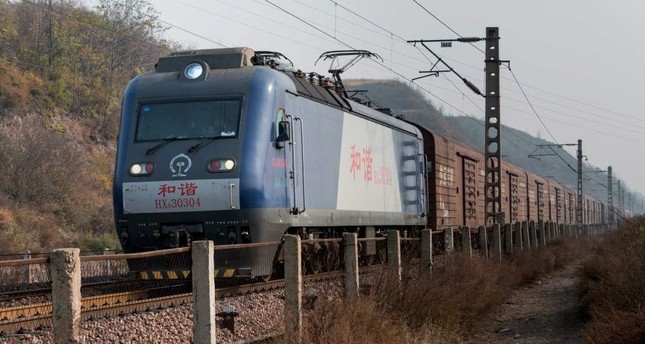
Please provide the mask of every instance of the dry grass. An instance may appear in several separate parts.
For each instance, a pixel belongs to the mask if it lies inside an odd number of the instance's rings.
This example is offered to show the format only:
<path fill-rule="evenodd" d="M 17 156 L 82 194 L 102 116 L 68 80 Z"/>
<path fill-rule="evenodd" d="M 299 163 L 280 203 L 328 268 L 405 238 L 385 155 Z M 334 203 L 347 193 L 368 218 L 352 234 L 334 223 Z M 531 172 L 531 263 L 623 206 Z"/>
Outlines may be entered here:
<path fill-rule="evenodd" d="M 626 224 L 618 230 L 608 234 L 606 240 L 602 242 L 596 250 L 597 254 L 583 265 L 579 287 L 580 296 L 590 320 L 584 331 L 586 340 L 591 343 L 645 343 L 645 219 L 641 218 Z"/>
<path fill-rule="evenodd" d="M 87 151 L 83 146 L 78 132 L 71 130 L 56 130 L 61 121 L 34 115 L 24 117 L 2 118 L 0 122 L 0 161 L 3 161 L 4 173 L 0 181 L 0 251 L 5 254 L 18 253 L 27 249 L 33 252 L 46 252 L 54 248 L 65 247 L 79 247 L 83 250 L 93 249 L 101 250 L 105 247 L 116 248 L 118 244 L 113 230 L 110 192 L 111 154 L 106 151 Z"/>
<path fill-rule="evenodd" d="M 552 241 L 548 246 L 539 250 L 517 254 L 510 259 L 495 263 L 479 257 L 469 257 L 459 254 L 446 259 L 444 265 L 431 273 L 420 273 L 411 269 L 403 278 L 400 284 L 391 276 L 383 275 L 371 286 L 369 295 L 363 296 L 355 302 L 326 301 L 318 305 L 305 321 L 303 342 L 324 344 L 329 343 L 411 343 L 461 343 L 468 337 L 469 331 L 482 315 L 492 310 L 506 300 L 512 290 L 537 278 L 542 274 L 566 265 L 582 256 L 589 246 L 588 240 L 557 239 Z"/>

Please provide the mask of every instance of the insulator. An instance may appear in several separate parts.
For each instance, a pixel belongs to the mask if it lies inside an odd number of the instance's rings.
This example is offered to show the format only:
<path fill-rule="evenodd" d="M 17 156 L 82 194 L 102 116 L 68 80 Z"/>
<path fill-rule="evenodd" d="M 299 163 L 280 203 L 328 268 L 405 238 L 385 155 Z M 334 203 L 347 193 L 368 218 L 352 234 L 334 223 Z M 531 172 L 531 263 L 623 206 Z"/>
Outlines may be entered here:
<path fill-rule="evenodd" d="M 460 42 L 467 42 L 465 43 L 476 42 L 481 41 L 483 39 L 476 37 L 463 37 L 456 39 Z"/>
<path fill-rule="evenodd" d="M 468 80 L 464 78 L 462 80 L 466 85 L 469 88 L 474 92 L 479 95 L 483 96 L 481 92 L 473 83 Z"/>

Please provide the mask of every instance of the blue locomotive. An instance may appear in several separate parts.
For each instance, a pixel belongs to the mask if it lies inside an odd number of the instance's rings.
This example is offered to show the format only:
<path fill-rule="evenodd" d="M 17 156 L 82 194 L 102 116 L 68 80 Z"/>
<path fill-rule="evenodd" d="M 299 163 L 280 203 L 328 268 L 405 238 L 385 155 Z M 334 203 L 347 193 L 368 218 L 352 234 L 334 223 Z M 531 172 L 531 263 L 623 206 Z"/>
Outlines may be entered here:
<path fill-rule="evenodd" d="M 335 84 L 326 79 L 280 68 L 247 47 L 178 52 L 159 59 L 154 71 L 137 76 L 126 87 L 123 100 L 113 189 L 116 231 L 125 252 L 138 252 L 190 245 L 191 240 L 208 239 L 219 245 L 280 241 L 285 233 L 299 234 L 305 237 L 335 237 L 349 230 L 371 238 L 386 229 L 415 230 L 426 226 L 426 180 L 423 136 L 415 126 L 344 97 Z M 215 261 L 218 268 L 235 269 L 233 276 L 256 277 L 269 275 L 278 252 L 261 253 Z"/>

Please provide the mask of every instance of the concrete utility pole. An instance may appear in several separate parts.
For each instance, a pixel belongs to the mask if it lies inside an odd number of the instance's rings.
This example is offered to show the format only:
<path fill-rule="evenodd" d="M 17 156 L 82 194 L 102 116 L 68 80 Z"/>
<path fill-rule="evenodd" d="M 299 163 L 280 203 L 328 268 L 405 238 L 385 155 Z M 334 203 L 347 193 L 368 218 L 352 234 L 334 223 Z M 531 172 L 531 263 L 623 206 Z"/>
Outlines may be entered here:
<path fill-rule="evenodd" d="M 620 179 L 618 182 L 618 211 L 622 213 L 625 207 L 624 208 L 623 202 L 624 198 L 623 197 L 623 191 L 621 187 L 620 186 Z"/>
<path fill-rule="evenodd" d="M 499 31 L 497 27 L 486 27 L 486 52 L 485 69 L 486 73 L 485 118 L 485 194 L 486 223 L 492 220 L 492 223 L 504 223 L 504 214 L 501 207 L 501 130 L 500 107 L 500 81 L 499 72 L 500 68 L 499 51 Z"/>
<path fill-rule="evenodd" d="M 614 213 L 613 200 L 613 196 L 612 183 L 613 185 L 612 176 L 612 166 L 608 166 L 608 198 L 608 223 L 610 224 L 614 224 Z"/>
<path fill-rule="evenodd" d="M 501 186 L 501 132 L 500 109 L 500 84 L 499 69 L 502 62 L 499 58 L 499 31 L 497 27 L 486 27 L 486 38 L 472 37 L 460 37 L 456 39 L 426 40 L 408 40 L 407 43 L 420 44 L 438 60 L 429 70 L 419 72 L 426 75 L 411 79 L 412 81 L 430 76 L 437 76 L 441 73 L 448 72 L 453 73 L 463 81 L 466 86 L 476 94 L 484 97 L 486 106 L 485 117 L 485 212 L 485 221 L 492 224 L 497 223 L 504 223 L 504 215 L 502 211 Z M 477 42 L 486 39 L 486 58 L 485 62 L 486 84 L 486 90 L 485 95 L 471 82 L 462 76 L 445 62 L 442 58 L 430 49 L 425 43 L 440 42 L 442 47 L 451 47 L 453 41 L 465 43 Z M 448 69 L 442 69 L 436 68 L 440 63 Z"/>
<path fill-rule="evenodd" d="M 576 225 L 583 225 L 583 208 L 582 173 L 582 160 L 583 156 L 582 151 L 582 140 L 578 138 L 578 148 L 577 152 L 578 168 L 577 193 L 576 216 Z"/>

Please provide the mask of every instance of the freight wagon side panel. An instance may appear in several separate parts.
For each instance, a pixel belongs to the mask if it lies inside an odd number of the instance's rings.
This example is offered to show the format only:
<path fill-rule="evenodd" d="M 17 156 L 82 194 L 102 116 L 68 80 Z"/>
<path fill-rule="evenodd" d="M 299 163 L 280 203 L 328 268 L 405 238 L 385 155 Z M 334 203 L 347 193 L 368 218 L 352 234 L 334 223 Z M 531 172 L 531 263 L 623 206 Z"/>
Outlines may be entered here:
<path fill-rule="evenodd" d="M 456 152 L 457 168 L 459 175 L 457 179 L 458 186 L 456 189 L 458 214 L 461 215 L 458 219 L 460 225 L 465 225 L 471 227 L 476 227 L 484 223 L 483 204 L 482 198 L 484 177 L 479 174 L 483 166 L 483 160 L 484 158 L 480 152 L 470 147 L 459 144 L 455 144 Z"/>

